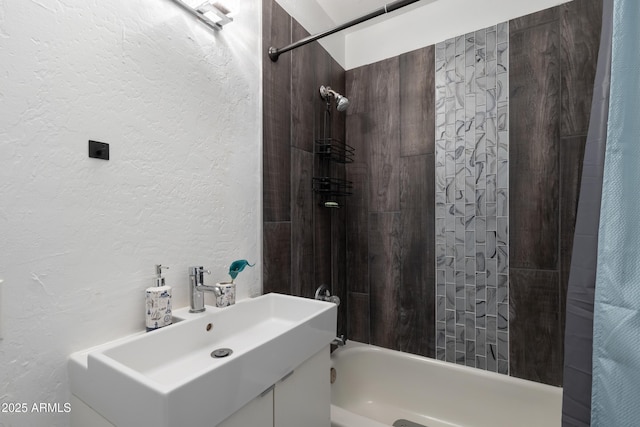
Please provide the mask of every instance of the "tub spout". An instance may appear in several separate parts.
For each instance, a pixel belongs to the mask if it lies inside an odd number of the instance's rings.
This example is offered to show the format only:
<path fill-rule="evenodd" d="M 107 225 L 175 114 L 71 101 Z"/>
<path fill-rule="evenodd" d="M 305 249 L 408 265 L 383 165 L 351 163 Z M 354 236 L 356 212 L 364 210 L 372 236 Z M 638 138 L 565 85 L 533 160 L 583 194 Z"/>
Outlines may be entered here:
<path fill-rule="evenodd" d="M 346 335 L 342 335 L 338 337 L 337 337 L 333 340 L 331 344 L 341 347 L 345 345 L 347 341 L 347 338 L 344 336 Z"/>

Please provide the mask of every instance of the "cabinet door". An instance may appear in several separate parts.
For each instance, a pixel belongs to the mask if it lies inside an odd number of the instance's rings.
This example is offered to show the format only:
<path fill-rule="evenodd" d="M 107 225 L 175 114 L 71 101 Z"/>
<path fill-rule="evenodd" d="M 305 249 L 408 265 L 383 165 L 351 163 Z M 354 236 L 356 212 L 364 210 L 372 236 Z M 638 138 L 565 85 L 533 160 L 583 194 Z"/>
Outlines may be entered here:
<path fill-rule="evenodd" d="M 330 427 L 330 352 L 328 346 L 296 368 L 293 374 L 276 384 L 274 392 L 274 427 Z"/>
<path fill-rule="evenodd" d="M 273 427 L 273 399 L 274 393 L 272 389 L 266 394 L 258 397 L 254 399 L 224 421 L 217 426 L 219 427 Z"/>

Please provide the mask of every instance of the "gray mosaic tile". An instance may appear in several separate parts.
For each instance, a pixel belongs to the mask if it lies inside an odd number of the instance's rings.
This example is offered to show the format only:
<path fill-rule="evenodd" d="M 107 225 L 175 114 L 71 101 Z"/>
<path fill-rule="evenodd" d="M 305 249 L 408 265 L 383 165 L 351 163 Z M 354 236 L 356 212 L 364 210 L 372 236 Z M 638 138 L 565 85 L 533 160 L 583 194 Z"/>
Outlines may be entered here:
<path fill-rule="evenodd" d="M 445 325 L 444 322 L 436 322 L 436 346 L 444 348 L 446 345 Z"/>
<path fill-rule="evenodd" d="M 497 323 L 497 327 L 498 331 L 501 331 L 505 333 L 508 329 L 509 309 L 508 304 L 504 303 L 500 303 L 498 306 Z"/>
<path fill-rule="evenodd" d="M 509 94 L 508 76 L 507 72 L 502 74 L 498 74 L 496 82 L 496 94 L 498 105 L 505 102 L 508 102 Z"/>
<path fill-rule="evenodd" d="M 475 38 L 476 48 L 483 48 L 486 44 L 486 29 L 480 29 L 482 30 L 477 30 L 475 33 Z"/>
<path fill-rule="evenodd" d="M 455 335 L 451 336 L 447 336 L 446 339 L 446 361 L 451 363 L 455 363 L 456 359 L 455 344 Z"/>
<path fill-rule="evenodd" d="M 440 348 L 439 346 L 436 350 L 436 359 L 440 361 L 446 361 L 446 352 L 445 348 Z"/>
<path fill-rule="evenodd" d="M 509 351 L 508 344 L 509 341 L 507 332 L 498 332 L 497 343 L 497 356 L 498 360 L 508 360 Z"/>
<path fill-rule="evenodd" d="M 468 66 L 473 64 L 475 60 L 475 33 L 469 33 L 465 35 L 465 64 Z"/>
<path fill-rule="evenodd" d="M 500 245 L 504 245 L 504 246 L 508 245 L 508 217 L 497 217 L 497 244 Z"/>
<path fill-rule="evenodd" d="M 473 284 L 465 287 L 465 297 L 466 301 L 465 310 L 468 313 L 475 313 L 475 305 L 476 301 L 475 296 L 476 292 L 475 291 L 475 283 L 471 283 Z M 473 322 L 474 316 L 467 316 L 467 322 Z M 471 281 L 475 282 L 475 273 L 473 273 Z"/>
<path fill-rule="evenodd" d="M 498 360 L 498 368 L 497 372 L 501 374 L 508 375 L 509 375 L 509 362 L 505 360 Z"/>
<path fill-rule="evenodd" d="M 486 91 L 486 112 L 487 116 L 495 117 L 497 114 L 497 110 L 496 91 L 495 87 L 493 88 L 488 88 Z"/>
<path fill-rule="evenodd" d="M 464 270 L 460 271 L 455 271 L 456 298 L 464 298 L 464 289 L 465 285 L 464 278 Z M 456 303 L 456 309 L 464 308 L 464 302 L 462 306 L 459 306 L 457 302 Z M 461 258 L 464 259 L 464 257 Z"/>
<path fill-rule="evenodd" d="M 485 202 L 486 190 L 484 189 L 476 189 L 475 199 L 476 211 L 476 217 L 483 216 L 487 215 L 486 214 L 486 200 Z M 477 228 L 477 220 L 476 222 L 476 230 Z"/>
<path fill-rule="evenodd" d="M 497 172 L 497 149 L 496 145 L 492 144 L 487 144 L 486 151 L 486 155 L 487 163 L 486 161 L 487 172 L 488 176 L 490 174 L 495 175 Z"/>
<path fill-rule="evenodd" d="M 436 282 L 438 285 L 447 283 L 445 281 L 445 271 L 442 269 L 437 269 L 436 272 Z M 445 295 L 445 293 L 443 291 L 442 293 L 438 293 L 438 295 Z"/>
<path fill-rule="evenodd" d="M 444 62 L 445 56 L 445 43 L 441 42 L 436 44 L 436 50 L 435 57 L 436 63 L 440 62 Z"/>
<path fill-rule="evenodd" d="M 497 340 L 497 321 L 496 316 L 488 315 L 486 317 L 486 327 L 487 335 L 486 337 L 487 343 L 496 344 Z"/>
<path fill-rule="evenodd" d="M 446 336 L 455 336 L 455 311 L 453 310 L 448 310 L 447 308 L 445 315 L 445 330 Z"/>
<path fill-rule="evenodd" d="M 476 216 L 476 242 L 483 245 L 486 241 L 486 217 L 482 216 Z M 480 212 L 484 213 L 486 211 L 482 211 L 478 208 L 475 213 L 480 213 Z"/>
<path fill-rule="evenodd" d="M 508 22 L 505 22 L 497 24 L 496 28 L 497 38 L 497 42 L 498 44 L 503 43 L 507 43 L 509 40 L 509 24 Z"/>
<path fill-rule="evenodd" d="M 486 267 L 485 253 L 485 249 L 484 245 L 478 245 L 477 243 L 476 248 L 476 271 L 480 272 L 481 271 L 485 271 Z M 476 237 L 477 239 L 477 235 L 480 233 L 476 233 Z"/>
<path fill-rule="evenodd" d="M 494 287 L 489 287 L 488 285 L 487 289 L 486 310 L 487 316 L 497 316 L 496 290 L 496 288 Z"/>
<path fill-rule="evenodd" d="M 497 287 L 497 258 L 486 259 L 486 278 L 487 282 L 486 283 L 488 287 Z"/>
<path fill-rule="evenodd" d="M 497 361 L 496 357 L 497 355 L 497 351 L 496 344 L 490 344 L 487 346 L 486 357 L 486 370 L 492 372 L 497 372 Z"/>
<path fill-rule="evenodd" d="M 474 66 L 467 66 L 465 70 L 465 91 L 466 95 L 471 94 L 475 95 L 476 89 L 476 76 L 475 74 L 476 70 Z"/>
<path fill-rule="evenodd" d="M 497 246 L 497 273 L 502 274 L 508 274 L 509 263 L 508 259 L 508 247 L 504 246 Z"/>
<path fill-rule="evenodd" d="M 476 358 L 476 368 L 483 370 L 486 370 L 486 357 L 477 355 Z"/>
<path fill-rule="evenodd" d="M 485 255 L 487 259 L 491 259 L 496 258 L 497 254 L 496 245 L 496 231 L 486 231 Z M 443 250 L 444 252 L 444 247 Z"/>
<path fill-rule="evenodd" d="M 495 204 L 487 204 L 486 228 L 487 233 L 488 232 L 496 232 L 497 226 L 497 219 L 495 214 L 492 215 L 489 213 L 492 206 L 495 208 Z M 495 212 L 495 209 L 492 210 Z"/>
<path fill-rule="evenodd" d="M 453 283 L 447 283 L 445 286 L 446 296 L 445 307 L 449 310 L 455 310 L 455 284 Z"/>
<path fill-rule="evenodd" d="M 466 343 L 465 352 L 466 362 L 466 366 L 473 367 L 475 367 L 475 356 L 476 352 L 475 347 L 475 342 L 471 340 L 467 340 Z"/>
<path fill-rule="evenodd" d="M 465 329 L 464 325 L 456 325 L 456 351 L 464 351 L 465 349 Z"/>
<path fill-rule="evenodd" d="M 465 234 L 465 256 L 470 257 L 475 257 L 475 232 L 473 231 L 466 231 Z"/>
<path fill-rule="evenodd" d="M 495 60 L 496 56 L 497 36 L 496 37 L 495 27 L 491 30 L 487 29 L 486 36 L 486 45 L 485 49 L 487 61 Z"/>
<path fill-rule="evenodd" d="M 453 284 L 455 283 L 454 272 L 455 274 L 454 265 L 454 258 L 452 257 L 445 257 L 445 263 L 444 267 L 445 273 L 445 283 L 449 284 L 449 283 Z"/>
<path fill-rule="evenodd" d="M 436 321 L 440 321 L 444 322 L 445 320 L 446 302 L 446 298 L 442 296 L 438 296 L 436 297 L 437 301 L 436 316 Z"/>
<path fill-rule="evenodd" d="M 476 328 L 475 340 L 476 342 L 476 354 L 483 356 L 483 358 L 486 353 L 486 330 L 482 328 Z"/>
<path fill-rule="evenodd" d="M 508 304 L 509 301 L 508 290 L 509 285 L 508 280 L 508 275 L 503 274 L 499 274 L 498 277 L 497 296 L 497 300 L 498 304 Z"/>
<path fill-rule="evenodd" d="M 503 24 L 447 40 L 436 45 L 436 151 L 435 155 L 436 167 L 436 294 L 438 331 L 443 331 L 436 343 L 438 357 L 458 363 L 496 371 L 498 367 L 497 323 L 504 327 L 499 305 L 508 303 L 508 276 L 498 278 L 498 270 L 508 272 L 508 253 L 499 253 L 509 247 L 499 239 L 508 239 L 508 168 L 508 89 L 508 23 Z M 500 334 L 508 334 L 508 325 Z"/>
<path fill-rule="evenodd" d="M 504 101 L 498 106 L 497 113 L 497 125 L 498 131 L 508 131 L 508 124 L 509 120 L 508 115 L 508 104 Z"/>
<path fill-rule="evenodd" d="M 486 243 L 485 219 L 485 217 L 479 216 L 477 217 L 476 218 L 476 240 L 475 240 L 477 245 L 484 244 Z"/>
<path fill-rule="evenodd" d="M 484 301 L 486 304 L 486 280 L 485 273 L 476 273 L 476 303 L 479 301 Z M 480 278 L 482 280 L 477 280 Z"/>
<path fill-rule="evenodd" d="M 496 215 L 499 217 L 507 217 L 509 212 L 508 207 L 509 209 L 508 190 L 506 189 L 498 189 L 496 195 L 497 199 L 496 208 Z"/>
<path fill-rule="evenodd" d="M 458 309 L 458 307 L 455 312 L 456 314 L 456 328 L 459 326 L 463 328 L 464 330 L 464 327 L 466 319 L 466 312 L 464 309 L 464 298 L 458 298 L 456 301 L 462 305 L 462 308 Z"/>
<path fill-rule="evenodd" d="M 442 141 L 442 145 L 444 142 L 446 130 L 446 118 L 443 109 L 443 113 L 437 113 L 435 127 L 436 125 L 436 140 L 438 141 Z"/>
<path fill-rule="evenodd" d="M 446 66 L 446 70 L 455 70 L 455 39 L 451 39 L 446 41 L 445 42 L 445 59 L 444 59 Z"/>
<path fill-rule="evenodd" d="M 509 57 L 509 50 L 508 43 L 500 43 L 497 47 L 497 58 L 496 56 L 497 71 L 498 75 L 508 75 L 509 61 L 508 63 Z"/>

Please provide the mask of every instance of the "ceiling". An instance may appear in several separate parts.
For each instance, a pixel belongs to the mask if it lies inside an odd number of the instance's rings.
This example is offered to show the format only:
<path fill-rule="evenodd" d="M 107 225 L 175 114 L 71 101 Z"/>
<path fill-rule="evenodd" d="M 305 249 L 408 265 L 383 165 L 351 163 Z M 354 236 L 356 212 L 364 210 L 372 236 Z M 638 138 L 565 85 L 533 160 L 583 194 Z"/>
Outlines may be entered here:
<path fill-rule="evenodd" d="M 319 5 L 326 13 L 333 23 L 337 25 L 359 17 L 392 2 L 392 0 L 308 0 L 298 0 L 301 1 L 316 1 Z"/>

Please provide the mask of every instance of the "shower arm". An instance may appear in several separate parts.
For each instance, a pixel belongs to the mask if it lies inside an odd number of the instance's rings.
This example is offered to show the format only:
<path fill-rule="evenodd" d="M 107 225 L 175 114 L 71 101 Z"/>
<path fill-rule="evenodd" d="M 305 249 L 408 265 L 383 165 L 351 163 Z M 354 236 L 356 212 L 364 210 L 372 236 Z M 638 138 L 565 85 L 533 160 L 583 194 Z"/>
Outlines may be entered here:
<path fill-rule="evenodd" d="M 382 15 L 420 1 L 421 0 L 396 0 L 365 15 L 340 25 L 324 32 L 309 36 L 287 46 L 280 48 L 269 47 L 268 52 L 270 59 L 275 63 L 278 59 L 279 55 L 335 33 Z"/>

